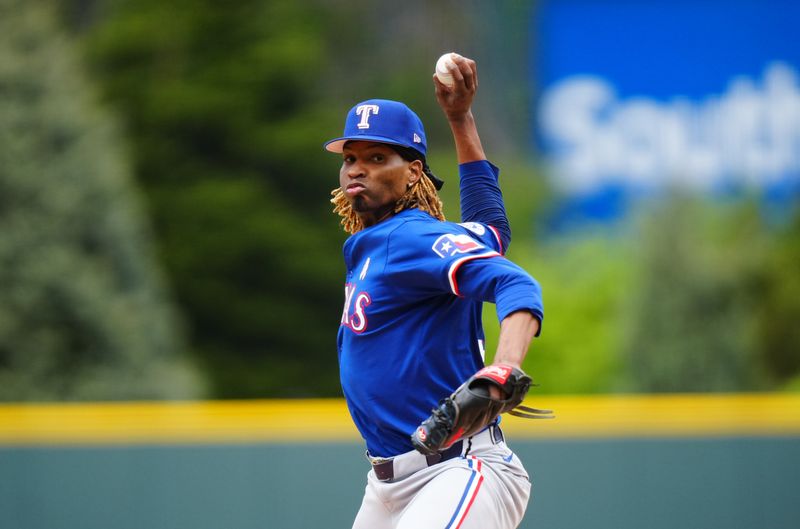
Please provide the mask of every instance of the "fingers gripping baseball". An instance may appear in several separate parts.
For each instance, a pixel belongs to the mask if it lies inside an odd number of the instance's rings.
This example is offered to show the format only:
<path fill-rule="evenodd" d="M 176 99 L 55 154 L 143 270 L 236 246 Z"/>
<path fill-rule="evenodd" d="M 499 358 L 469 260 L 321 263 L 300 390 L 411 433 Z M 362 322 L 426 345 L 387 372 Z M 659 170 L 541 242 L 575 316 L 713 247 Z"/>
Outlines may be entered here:
<path fill-rule="evenodd" d="M 449 117 L 458 117 L 470 110 L 478 85 L 477 67 L 475 61 L 455 53 L 449 53 L 446 61 L 437 64 L 436 70 L 433 76 L 436 98 L 445 114 Z"/>
<path fill-rule="evenodd" d="M 462 437 L 469 437 L 479 432 L 495 420 L 499 414 L 507 412 L 519 416 L 529 418 L 552 418 L 552 412 L 519 406 L 524 399 L 532 382 L 530 377 L 520 369 L 505 365 L 492 365 L 482 369 L 465 382 L 451 395 L 439 403 L 432 413 L 417 429 L 411 436 L 412 443 L 417 450 L 424 454 L 434 454 L 447 448 Z M 506 398 L 494 398 L 490 395 L 489 386 L 496 386 Z"/>

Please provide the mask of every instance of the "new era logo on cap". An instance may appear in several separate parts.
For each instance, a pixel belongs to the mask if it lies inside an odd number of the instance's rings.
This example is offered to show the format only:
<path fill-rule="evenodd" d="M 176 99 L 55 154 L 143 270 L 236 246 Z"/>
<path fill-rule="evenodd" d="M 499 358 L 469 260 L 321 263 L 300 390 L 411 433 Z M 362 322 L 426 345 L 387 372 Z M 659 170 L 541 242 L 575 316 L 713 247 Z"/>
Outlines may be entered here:
<path fill-rule="evenodd" d="M 361 102 L 356 105 L 349 111 L 345 124 L 343 136 L 329 141 L 324 145 L 328 151 L 340 153 L 346 141 L 370 141 L 398 145 L 415 149 L 424 156 L 426 155 L 426 138 L 422 122 L 416 114 L 407 106 L 400 102 L 390 100 L 374 99 Z"/>

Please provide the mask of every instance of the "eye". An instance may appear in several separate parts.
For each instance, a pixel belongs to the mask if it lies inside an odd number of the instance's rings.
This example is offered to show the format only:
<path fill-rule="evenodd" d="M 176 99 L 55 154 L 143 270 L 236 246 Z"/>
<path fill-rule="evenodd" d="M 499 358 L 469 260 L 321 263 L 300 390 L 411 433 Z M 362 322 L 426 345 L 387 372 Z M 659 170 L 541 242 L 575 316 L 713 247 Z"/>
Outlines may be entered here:
<path fill-rule="evenodd" d="M 384 154 L 380 153 L 375 153 L 371 156 L 371 160 L 376 163 L 380 163 L 384 162 L 386 158 Z"/>
<path fill-rule="evenodd" d="M 345 154 L 343 157 L 343 159 L 344 163 L 349 164 L 354 162 L 356 157 L 351 154 Z"/>

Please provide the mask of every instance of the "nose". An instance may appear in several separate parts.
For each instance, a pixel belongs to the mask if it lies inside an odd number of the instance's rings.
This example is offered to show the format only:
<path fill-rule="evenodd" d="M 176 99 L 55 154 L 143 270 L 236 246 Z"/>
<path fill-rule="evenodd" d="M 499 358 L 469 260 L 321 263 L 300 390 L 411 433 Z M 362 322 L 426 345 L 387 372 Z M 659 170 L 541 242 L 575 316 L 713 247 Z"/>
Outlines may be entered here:
<path fill-rule="evenodd" d="M 356 161 L 348 165 L 345 171 L 347 177 L 351 179 L 362 178 L 366 175 L 365 170 L 360 162 Z"/>

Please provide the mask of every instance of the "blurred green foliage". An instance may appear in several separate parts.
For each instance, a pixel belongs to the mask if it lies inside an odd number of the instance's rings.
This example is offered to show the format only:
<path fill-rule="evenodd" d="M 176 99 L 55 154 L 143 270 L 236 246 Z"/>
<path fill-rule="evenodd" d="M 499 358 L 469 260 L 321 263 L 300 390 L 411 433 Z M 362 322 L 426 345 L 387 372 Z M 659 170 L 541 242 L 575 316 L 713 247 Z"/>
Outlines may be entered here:
<path fill-rule="evenodd" d="M 58 28 L 47 5 L 39 1 L 0 0 L 0 234 L 0 400 L 48 400 L 194 397 L 199 394 L 199 377 L 181 358 L 184 347 L 177 320 L 156 267 L 148 225 L 124 156 L 120 135 L 107 113 L 98 107 L 95 91 L 82 71 L 75 47 Z"/>
<path fill-rule="evenodd" d="M 765 251 L 765 233 L 757 210 L 746 202 L 729 210 L 724 205 L 712 210 L 694 198 L 679 193 L 666 198 L 663 203 L 651 208 L 640 230 L 637 245 L 638 275 L 631 278 L 632 301 L 627 346 L 624 351 L 630 370 L 630 388 L 640 391 L 729 391 L 764 389 L 764 373 L 757 361 L 758 349 L 753 330 L 759 316 L 752 311 L 758 305 L 758 281 Z"/>
<path fill-rule="evenodd" d="M 636 270 L 630 286 L 632 292 L 626 344 L 627 387 L 635 391 L 752 391 L 781 389 L 800 373 L 800 340 L 794 323 L 800 315 L 798 302 L 800 273 L 797 222 L 799 210 L 779 224 L 771 224 L 764 210 L 766 204 L 757 194 L 745 195 L 730 203 L 712 203 L 681 193 L 673 193 L 643 215 L 635 247 Z"/>
<path fill-rule="evenodd" d="M 622 225 L 574 233 L 569 236 L 513 246 L 508 255 L 528 270 L 542 283 L 545 296 L 545 319 L 542 336 L 535 340 L 524 365 L 543 386 L 536 390 L 547 393 L 646 392 L 716 392 L 800 390 L 800 337 L 796 323 L 800 317 L 800 210 L 796 210 L 788 223 L 770 224 L 757 197 L 718 204 L 677 192 L 646 203 Z M 497 338 L 495 315 L 487 306 L 487 340 L 490 348 Z"/>
<path fill-rule="evenodd" d="M 756 315 L 755 334 L 754 340 L 760 352 L 760 360 L 765 369 L 770 385 L 800 392 L 800 309 L 800 208 L 797 208 L 791 222 L 774 237 L 770 240 L 765 260 L 759 302 L 752 312 Z M 748 247 L 745 251 L 753 251 Z"/>
<path fill-rule="evenodd" d="M 251 1 L 222 4 L 216 2 L 145 0 L 119 3 L 106 11 L 104 20 L 88 29 L 85 49 L 109 100 L 123 114 L 132 143 L 137 176 L 151 203 L 160 253 L 188 322 L 192 352 L 210 378 L 212 395 L 219 397 L 298 396 L 335 393 L 338 389 L 334 337 L 340 312 L 340 235 L 329 212 L 328 191 L 335 186 L 335 167 L 320 149 L 323 131 L 339 128 L 338 117 L 329 119 L 315 73 L 322 68 L 326 53 L 321 26 L 326 14 L 302 3 Z"/>

